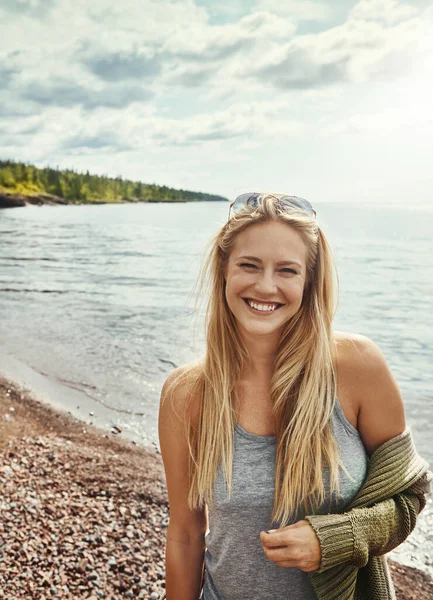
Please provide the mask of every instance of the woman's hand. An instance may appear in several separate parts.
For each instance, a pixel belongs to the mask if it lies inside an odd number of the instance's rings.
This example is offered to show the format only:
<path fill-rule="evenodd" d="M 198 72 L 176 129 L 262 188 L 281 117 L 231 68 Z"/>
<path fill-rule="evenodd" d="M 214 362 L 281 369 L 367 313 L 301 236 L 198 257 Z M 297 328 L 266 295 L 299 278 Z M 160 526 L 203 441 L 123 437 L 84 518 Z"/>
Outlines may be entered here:
<path fill-rule="evenodd" d="M 260 539 L 262 543 L 263 549 L 267 557 L 281 567 L 296 567 L 305 572 L 311 572 L 319 569 L 321 560 L 321 550 L 319 541 L 311 525 L 306 520 L 302 520 L 297 523 L 274 530 L 269 533 L 264 531 L 260 532 Z"/>

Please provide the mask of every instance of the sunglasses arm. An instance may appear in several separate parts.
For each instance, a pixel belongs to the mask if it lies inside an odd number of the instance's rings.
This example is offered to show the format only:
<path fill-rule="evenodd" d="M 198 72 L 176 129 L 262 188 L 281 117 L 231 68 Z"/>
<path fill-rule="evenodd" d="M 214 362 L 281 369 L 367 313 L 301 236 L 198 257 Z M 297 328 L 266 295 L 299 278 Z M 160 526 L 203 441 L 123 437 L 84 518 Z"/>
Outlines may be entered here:
<path fill-rule="evenodd" d="M 228 222 L 230 219 L 230 213 L 234 203 L 234 201 L 232 201 L 229 206 L 228 218 Z"/>

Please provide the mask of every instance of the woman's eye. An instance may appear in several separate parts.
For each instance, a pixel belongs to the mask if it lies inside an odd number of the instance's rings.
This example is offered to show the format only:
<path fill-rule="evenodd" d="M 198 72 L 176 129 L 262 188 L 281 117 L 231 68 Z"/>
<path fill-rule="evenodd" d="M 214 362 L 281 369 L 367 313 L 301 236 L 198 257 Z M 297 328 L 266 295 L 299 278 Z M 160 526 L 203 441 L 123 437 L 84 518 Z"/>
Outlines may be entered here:
<path fill-rule="evenodd" d="M 241 267 L 257 269 L 257 265 L 256 265 L 249 263 L 241 263 L 240 265 Z M 297 271 L 291 268 L 284 268 L 279 272 L 286 273 L 297 274 Z"/>

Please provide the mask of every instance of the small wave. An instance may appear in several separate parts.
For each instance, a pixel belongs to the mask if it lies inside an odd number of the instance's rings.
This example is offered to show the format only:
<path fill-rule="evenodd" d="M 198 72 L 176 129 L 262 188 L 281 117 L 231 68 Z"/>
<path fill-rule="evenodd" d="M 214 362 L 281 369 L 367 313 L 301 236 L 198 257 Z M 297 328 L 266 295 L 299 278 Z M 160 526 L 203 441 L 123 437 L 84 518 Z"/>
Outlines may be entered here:
<path fill-rule="evenodd" d="M 79 391 L 83 391 L 88 390 L 97 391 L 97 387 L 91 384 L 88 384 L 84 382 L 75 382 L 71 380 L 57 376 L 57 377 L 54 378 L 70 387 Z M 51 376 L 47 373 L 41 371 L 41 374 L 47 377 Z"/>
<path fill-rule="evenodd" d="M 0 292 L 22 293 L 51 293 L 64 294 L 68 292 L 65 290 L 39 290 L 35 289 L 19 288 L 0 288 Z"/>
<path fill-rule="evenodd" d="M 111 251 L 111 255 L 113 256 L 130 257 L 143 257 L 145 258 L 158 256 L 153 254 L 136 251 Z"/>
<path fill-rule="evenodd" d="M 163 359 L 158 357 L 158 360 L 163 363 L 168 364 L 174 367 L 175 368 L 177 368 L 177 365 L 173 362 L 171 360 Z"/>
<path fill-rule="evenodd" d="M 107 283 L 110 285 L 123 286 L 155 287 L 157 287 L 160 285 L 160 281 L 156 279 L 146 279 L 138 277 L 126 276 L 108 276 L 106 277 L 102 277 L 98 279 L 98 284 Z"/>
<path fill-rule="evenodd" d="M 361 262 L 370 264 L 373 263 L 377 263 L 381 261 L 382 259 L 378 257 L 359 257 L 359 258 Z"/>
<path fill-rule="evenodd" d="M 59 262 L 59 259 L 44 257 L 38 257 L 40 258 L 34 257 L 2 257 L 2 260 L 5 261 L 9 260 L 10 261 L 36 261 Z"/>
<path fill-rule="evenodd" d="M 56 380 L 60 382 L 70 388 L 79 391 L 95 402 L 114 412 L 119 413 L 127 414 L 135 416 L 143 416 L 146 414 L 143 412 L 139 412 L 126 409 L 117 408 L 110 405 L 106 403 L 102 400 L 96 396 L 91 394 L 90 392 L 97 392 L 98 388 L 92 384 L 90 384 L 83 382 L 77 382 L 57 376 L 51 376 L 47 373 L 41 372 L 42 375 Z"/>

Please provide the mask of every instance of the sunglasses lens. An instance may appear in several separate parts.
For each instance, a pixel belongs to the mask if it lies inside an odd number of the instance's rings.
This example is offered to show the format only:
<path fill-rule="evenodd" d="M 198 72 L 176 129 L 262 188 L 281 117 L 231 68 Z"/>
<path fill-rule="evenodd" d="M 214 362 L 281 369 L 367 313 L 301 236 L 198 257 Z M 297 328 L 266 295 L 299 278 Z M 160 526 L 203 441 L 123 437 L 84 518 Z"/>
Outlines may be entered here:
<path fill-rule="evenodd" d="M 304 211 L 312 215 L 315 214 L 312 205 L 306 200 L 302 198 L 293 196 L 284 196 L 280 199 L 280 203 L 285 206 L 289 206 L 299 208 Z"/>
<path fill-rule="evenodd" d="M 252 193 L 246 193 L 237 197 L 234 202 L 233 207 L 233 213 L 237 213 L 246 208 L 256 209 L 259 203 L 258 199 L 260 195 Z"/>

